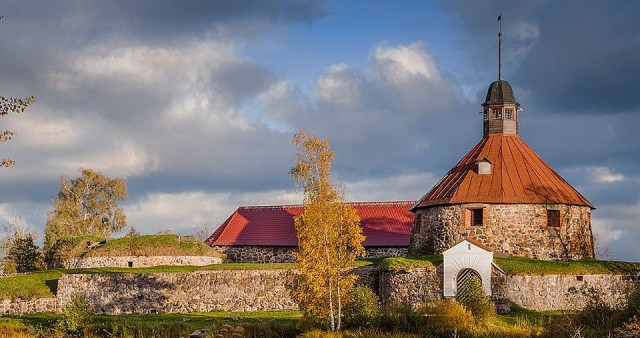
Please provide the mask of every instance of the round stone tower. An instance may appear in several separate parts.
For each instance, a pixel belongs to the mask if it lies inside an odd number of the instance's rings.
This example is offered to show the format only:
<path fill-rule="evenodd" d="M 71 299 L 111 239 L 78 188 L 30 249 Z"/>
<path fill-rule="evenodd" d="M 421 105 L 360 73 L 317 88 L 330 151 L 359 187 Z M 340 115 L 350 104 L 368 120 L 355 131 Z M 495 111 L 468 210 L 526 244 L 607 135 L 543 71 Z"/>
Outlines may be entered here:
<path fill-rule="evenodd" d="M 466 238 L 471 237 L 497 252 L 539 259 L 574 259 L 594 257 L 594 247 L 592 235 L 590 211 L 595 207 L 539 157 L 518 135 L 520 107 L 508 82 L 500 79 L 490 84 L 483 107 L 483 137 L 435 186 L 412 207 L 415 217 L 409 248 L 410 255 L 441 253 Z"/>

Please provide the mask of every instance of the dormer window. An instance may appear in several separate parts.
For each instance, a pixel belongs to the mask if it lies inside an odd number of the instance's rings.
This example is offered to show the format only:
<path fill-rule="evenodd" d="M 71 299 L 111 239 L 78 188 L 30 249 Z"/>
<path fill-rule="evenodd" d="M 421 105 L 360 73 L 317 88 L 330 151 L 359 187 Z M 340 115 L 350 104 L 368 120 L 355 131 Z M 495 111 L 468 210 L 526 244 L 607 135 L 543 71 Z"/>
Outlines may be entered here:
<path fill-rule="evenodd" d="M 492 118 L 495 119 L 502 119 L 502 109 L 500 108 L 493 108 L 492 111 Z"/>
<path fill-rule="evenodd" d="M 476 170 L 477 174 L 482 175 L 489 175 L 492 173 L 492 169 L 493 163 L 486 157 L 476 162 L 477 167 Z"/>
<path fill-rule="evenodd" d="M 505 108 L 504 116 L 506 120 L 512 120 L 513 118 L 513 109 L 511 108 Z"/>

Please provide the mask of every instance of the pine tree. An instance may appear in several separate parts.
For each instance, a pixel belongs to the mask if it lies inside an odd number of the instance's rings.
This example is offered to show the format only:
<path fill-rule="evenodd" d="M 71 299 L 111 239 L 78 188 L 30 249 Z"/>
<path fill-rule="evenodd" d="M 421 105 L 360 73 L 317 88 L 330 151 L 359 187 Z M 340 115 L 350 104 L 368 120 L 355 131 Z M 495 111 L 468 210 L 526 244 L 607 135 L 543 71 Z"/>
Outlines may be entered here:
<path fill-rule="evenodd" d="M 304 213 L 294 219 L 298 242 L 298 250 L 296 257 L 299 267 L 300 274 L 292 283 L 292 296 L 297 302 L 306 319 L 318 323 L 327 324 L 333 332 L 341 329 L 341 310 L 354 284 L 356 277 L 348 272 L 356 258 L 366 254 L 362 245 L 364 238 L 361 232 L 357 211 L 351 206 L 343 203 L 341 195 L 332 182 L 331 166 L 335 153 L 329 149 L 329 141 L 307 133 L 301 130 L 293 136 L 293 142 L 299 152 L 295 155 L 296 164 L 290 172 L 297 186 L 301 186 L 304 194 Z"/>

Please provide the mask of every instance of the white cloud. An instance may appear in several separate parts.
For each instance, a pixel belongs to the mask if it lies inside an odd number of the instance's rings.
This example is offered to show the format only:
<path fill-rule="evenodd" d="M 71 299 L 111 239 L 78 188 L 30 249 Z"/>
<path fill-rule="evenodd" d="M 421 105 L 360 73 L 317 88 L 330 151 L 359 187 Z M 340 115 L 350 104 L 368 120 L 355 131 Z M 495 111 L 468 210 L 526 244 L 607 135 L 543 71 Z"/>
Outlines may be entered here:
<path fill-rule="evenodd" d="M 264 191 L 240 193 L 209 193 L 197 191 L 178 193 L 151 193 L 131 204 L 124 206 L 128 219 L 128 224 L 134 226 L 143 233 L 154 233 L 161 230 L 170 229 L 176 232 L 188 234 L 196 226 L 205 223 L 212 225 L 214 229 L 223 223 L 239 206 L 248 205 L 270 205 L 297 204 L 301 203 L 301 195 L 291 190 L 275 190 L 271 191 Z"/>
<path fill-rule="evenodd" d="M 624 180 L 625 178 L 624 174 L 616 173 L 612 172 L 610 168 L 602 166 L 593 166 L 585 169 L 591 181 L 595 183 L 608 183 L 620 181 Z"/>
<path fill-rule="evenodd" d="M 411 77 L 423 77 L 432 81 L 440 81 L 440 73 L 432 55 L 426 52 L 424 46 L 417 43 L 406 46 L 391 47 L 383 45 L 378 46 L 374 53 L 373 59 L 383 78 L 394 83 L 401 83 L 406 81 Z"/>

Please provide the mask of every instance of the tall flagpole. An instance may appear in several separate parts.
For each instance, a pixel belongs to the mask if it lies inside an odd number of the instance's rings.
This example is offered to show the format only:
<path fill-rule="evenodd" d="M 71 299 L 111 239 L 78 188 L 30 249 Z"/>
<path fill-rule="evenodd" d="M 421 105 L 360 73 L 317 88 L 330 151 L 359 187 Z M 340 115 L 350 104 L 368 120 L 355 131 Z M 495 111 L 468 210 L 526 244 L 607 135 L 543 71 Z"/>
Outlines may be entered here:
<path fill-rule="evenodd" d="M 501 28 L 501 13 L 498 15 L 499 29 L 500 27 L 498 35 L 499 39 L 499 59 L 498 76 L 498 80 L 501 80 L 501 35 L 502 37 Z"/>

